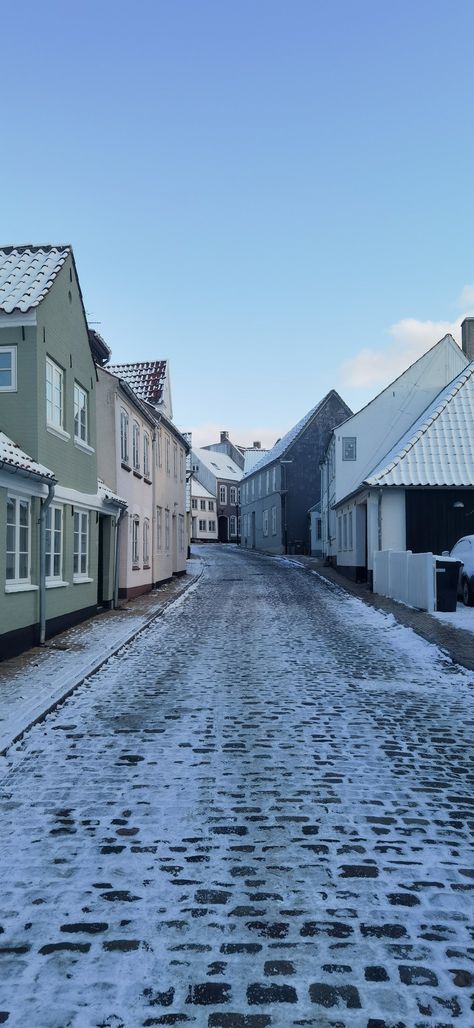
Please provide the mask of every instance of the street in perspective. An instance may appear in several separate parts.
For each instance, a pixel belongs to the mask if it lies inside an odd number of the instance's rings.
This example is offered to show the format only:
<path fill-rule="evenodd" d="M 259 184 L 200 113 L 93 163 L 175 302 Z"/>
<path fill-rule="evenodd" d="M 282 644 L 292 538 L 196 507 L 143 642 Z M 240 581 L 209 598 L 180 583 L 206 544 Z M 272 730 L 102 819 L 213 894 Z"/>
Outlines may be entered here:
<path fill-rule="evenodd" d="M 472 700 L 473 674 L 402 624 L 282 556 L 271 557 L 230 545 L 199 546 L 203 569 L 189 589 L 7 752 L 0 781 L 2 896 L 0 928 L 0 1022 L 15 1028 L 127 1028 L 156 1025 L 195 1025 L 199 1028 L 288 1028 L 295 1025 L 340 1028 L 422 1028 L 474 1024 L 473 921 L 474 872 L 470 839 L 473 827 Z"/>

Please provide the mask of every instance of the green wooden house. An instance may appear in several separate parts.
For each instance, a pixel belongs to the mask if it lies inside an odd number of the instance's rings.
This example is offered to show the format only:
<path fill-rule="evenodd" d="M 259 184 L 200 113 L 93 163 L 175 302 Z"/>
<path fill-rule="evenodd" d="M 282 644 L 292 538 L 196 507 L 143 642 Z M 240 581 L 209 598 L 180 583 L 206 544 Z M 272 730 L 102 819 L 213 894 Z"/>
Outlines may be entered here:
<path fill-rule="evenodd" d="M 0 657 L 16 653 L 113 604 L 117 524 L 124 505 L 97 478 L 95 389 L 97 376 L 79 282 L 71 246 L 47 246 L 0 247 L 0 432 L 0 508 L 0 586 Z"/>

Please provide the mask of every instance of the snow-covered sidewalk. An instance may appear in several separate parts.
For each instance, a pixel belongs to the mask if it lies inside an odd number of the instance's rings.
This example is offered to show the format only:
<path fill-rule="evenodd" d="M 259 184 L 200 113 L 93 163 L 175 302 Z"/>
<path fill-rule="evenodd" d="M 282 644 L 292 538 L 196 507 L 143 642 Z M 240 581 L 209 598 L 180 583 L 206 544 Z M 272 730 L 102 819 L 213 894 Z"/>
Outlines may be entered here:
<path fill-rule="evenodd" d="M 114 654 L 159 615 L 197 580 L 202 570 L 202 562 L 196 558 L 187 561 L 187 572 L 185 577 L 174 579 L 155 590 L 123 605 L 122 609 L 106 612 L 52 638 L 45 647 L 36 647 L 17 657 L 0 663 L 0 755 L 29 728 L 65 698 L 86 678 L 97 670 Z"/>

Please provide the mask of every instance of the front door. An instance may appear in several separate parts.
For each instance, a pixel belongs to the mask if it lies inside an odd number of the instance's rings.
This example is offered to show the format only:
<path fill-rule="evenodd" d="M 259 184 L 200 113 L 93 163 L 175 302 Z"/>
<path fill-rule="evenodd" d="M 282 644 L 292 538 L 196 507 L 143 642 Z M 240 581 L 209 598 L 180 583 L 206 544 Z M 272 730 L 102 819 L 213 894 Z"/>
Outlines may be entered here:
<path fill-rule="evenodd" d="M 218 519 L 218 536 L 219 542 L 227 543 L 229 538 L 228 533 L 228 518 L 222 514 Z"/>

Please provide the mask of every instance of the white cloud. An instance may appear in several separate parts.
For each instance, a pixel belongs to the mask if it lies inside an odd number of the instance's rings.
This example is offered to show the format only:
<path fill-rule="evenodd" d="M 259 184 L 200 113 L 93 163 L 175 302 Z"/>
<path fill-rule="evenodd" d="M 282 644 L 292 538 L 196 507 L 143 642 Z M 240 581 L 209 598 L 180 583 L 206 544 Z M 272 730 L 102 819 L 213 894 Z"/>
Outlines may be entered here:
<path fill-rule="evenodd" d="M 252 446 L 254 441 L 260 441 L 263 449 L 268 449 L 274 446 L 277 439 L 281 437 L 287 429 L 271 429 L 263 427 L 246 428 L 238 427 L 229 424 L 203 423 L 192 427 L 192 443 L 195 448 L 219 442 L 222 429 L 228 431 L 230 440 L 235 444 L 243 446 Z"/>
<path fill-rule="evenodd" d="M 392 325 L 387 332 L 394 340 L 380 350 L 362 348 L 355 357 L 345 362 L 342 367 L 344 385 L 359 388 L 370 386 L 384 386 L 394 379 L 446 334 L 450 333 L 456 340 L 460 340 L 460 327 L 462 316 L 452 322 L 444 321 L 423 321 L 413 318 L 405 318 Z M 464 287 L 472 289 L 474 297 L 474 287 Z"/>
<path fill-rule="evenodd" d="M 458 307 L 466 313 L 474 314 L 474 284 L 466 284 L 463 288 L 458 298 Z"/>

